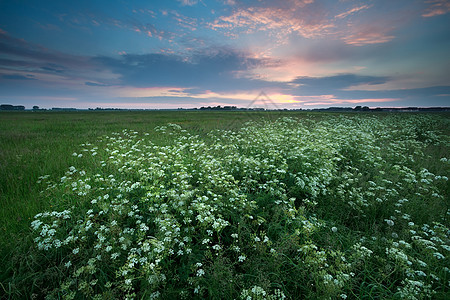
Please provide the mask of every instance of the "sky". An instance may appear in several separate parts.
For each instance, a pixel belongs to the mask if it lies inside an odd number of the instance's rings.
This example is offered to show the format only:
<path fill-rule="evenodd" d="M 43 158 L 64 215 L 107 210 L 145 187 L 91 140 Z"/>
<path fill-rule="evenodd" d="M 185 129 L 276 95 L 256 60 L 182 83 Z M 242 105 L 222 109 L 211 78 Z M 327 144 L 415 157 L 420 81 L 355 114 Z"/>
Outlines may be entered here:
<path fill-rule="evenodd" d="M 102 107 L 147 109 L 176 108 L 227 105 L 242 107 L 260 106 L 295 109 L 366 106 L 373 107 L 450 106 L 450 0 L 293 0 L 277 1 L 255 0 L 147 0 L 143 1 L 101 0 L 54 1 L 0 0 L 0 103 L 48 108 L 57 107 L 90 108 Z M 263 91 L 269 98 L 257 98 Z"/>

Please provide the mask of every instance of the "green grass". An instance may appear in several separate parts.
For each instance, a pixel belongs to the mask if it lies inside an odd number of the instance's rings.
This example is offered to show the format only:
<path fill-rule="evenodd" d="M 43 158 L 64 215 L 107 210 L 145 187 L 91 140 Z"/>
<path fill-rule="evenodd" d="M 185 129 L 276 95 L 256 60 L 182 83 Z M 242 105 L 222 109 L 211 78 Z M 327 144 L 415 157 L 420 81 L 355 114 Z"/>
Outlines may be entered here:
<path fill-rule="evenodd" d="M 49 208 L 49 203 L 39 197 L 40 187 L 35 184 L 39 176 L 47 174 L 57 177 L 61 177 L 68 167 L 76 161 L 71 155 L 82 143 L 95 141 L 99 136 L 126 129 L 148 132 L 161 143 L 167 138 L 152 132 L 153 128 L 170 122 L 178 124 L 195 133 L 204 134 L 211 130 L 237 128 L 247 121 L 263 117 L 296 116 L 305 117 L 306 113 L 288 112 L 213 112 L 177 111 L 129 112 L 125 111 L 113 112 L 4 112 L 0 113 L 0 188 L 0 193 L 2 209 L 0 213 L 0 231 L 3 237 L 0 241 L 1 249 L 15 249 L 14 242 L 19 235 L 27 234 L 30 220 L 36 213 Z M 322 117 L 316 114 L 309 114 L 317 118 Z"/>
<path fill-rule="evenodd" d="M 242 123 L 253 119 L 273 115 L 277 117 L 282 113 L 219 112 L 172 111 L 134 112 L 121 111 L 116 112 L 0 112 L 0 204 L 2 208 L 0 212 L 0 255 L 7 260 L 11 253 L 17 246 L 17 240 L 29 234 L 29 225 L 34 215 L 44 210 L 49 210 L 53 206 L 47 199 L 40 196 L 41 186 L 36 184 L 39 176 L 47 174 L 51 174 L 54 178 L 61 177 L 69 166 L 73 165 L 77 160 L 70 155 L 83 143 L 96 141 L 100 136 L 125 129 L 149 132 L 155 141 L 162 143 L 168 138 L 153 132 L 154 127 L 169 123 L 176 123 L 195 133 L 204 134 L 213 129 L 238 128 Z M 284 112 L 283 115 L 295 115 L 291 112 Z"/>
<path fill-rule="evenodd" d="M 55 177 L 61 177 L 69 166 L 73 165 L 77 160 L 70 155 L 83 143 L 95 141 L 100 136 L 124 129 L 124 128 L 152 133 L 153 128 L 170 122 L 179 124 L 195 132 L 202 133 L 212 129 L 225 128 L 231 125 L 237 127 L 244 121 L 250 119 L 249 113 L 233 112 L 175 112 L 171 111 L 163 112 L 122 112 L 8 112 L 0 113 L 0 196 L 2 208 L 0 212 L 0 231 L 2 235 L 0 242 L 2 250 L 10 250 L 15 248 L 14 243 L 17 237 L 27 233 L 31 218 L 37 213 L 48 208 L 50 204 L 39 196 L 40 186 L 36 185 L 39 176 L 49 174 Z M 153 133 L 153 138 L 164 140 L 165 138 Z"/>
<path fill-rule="evenodd" d="M 234 298 L 245 295 L 255 298 L 282 293 L 289 298 L 305 297 L 309 298 L 336 297 L 344 293 L 350 298 L 398 298 L 408 294 L 426 297 L 433 288 L 436 292 L 432 297 L 444 299 L 448 296 L 449 260 L 447 250 L 438 248 L 444 259 L 437 258 L 428 247 L 448 246 L 449 183 L 438 176 L 449 176 L 449 164 L 440 158 L 449 158 L 450 119 L 448 114 L 344 114 L 297 112 L 209 112 L 181 111 L 125 112 L 28 112 L 0 114 L 0 221 L 2 266 L 0 294 L 13 299 L 39 297 L 50 294 L 57 298 L 69 295 L 75 281 L 79 288 L 75 298 L 98 296 L 121 298 L 134 291 L 140 299 L 158 291 L 163 298 L 193 297 Z M 89 201 L 108 192 L 114 198 L 122 188 L 112 183 L 101 189 L 102 183 L 92 181 L 96 173 L 103 178 L 111 174 L 120 182 L 146 182 L 145 186 L 125 193 L 143 211 L 154 205 L 160 209 L 159 202 L 145 202 L 149 194 L 169 204 L 175 200 L 172 195 L 193 192 L 195 196 L 216 194 L 220 201 L 205 200 L 202 204 L 214 208 L 216 218 L 224 218 L 230 225 L 207 233 L 208 227 L 194 221 L 196 231 L 188 233 L 193 253 L 182 258 L 165 251 L 161 254 L 161 269 L 168 279 L 164 283 L 152 284 L 141 278 L 143 270 L 130 270 L 134 277 L 131 289 L 125 288 L 114 272 L 126 265 L 126 260 L 106 262 L 93 274 L 83 273 L 74 279 L 71 268 L 84 268 L 96 251 L 92 248 L 97 236 L 86 233 L 87 243 L 77 243 L 81 256 L 71 254 L 75 245 L 47 251 L 39 251 L 32 239 L 39 235 L 29 227 L 36 214 L 45 211 L 74 210 L 71 220 L 60 224 L 62 238 L 90 208 L 100 209 L 102 203 L 91 205 Z M 64 183 L 59 182 L 71 165 L 85 171 L 93 188 L 88 197 L 76 195 L 70 188 L 78 175 Z M 117 214 L 93 218 L 94 226 L 108 225 L 116 218 L 122 228 L 139 226 L 132 218 L 122 218 Z M 159 240 L 158 226 L 153 221 L 159 213 L 142 212 L 152 236 Z M 150 166 L 157 166 L 166 173 L 163 177 L 150 179 L 142 174 Z M 225 204 L 234 192 L 243 196 L 231 211 Z M 210 236 L 222 250 L 211 250 L 200 242 Z M 169 123 L 179 124 L 186 132 L 175 129 L 153 130 Z M 140 132 L 136 135 L 127 132 L 118 140 L 110 134 L 124 129 Z M 247 258 L 241 263 L 232 248 L 238 245 Z M 197 277 L 194 264 L 200 261 L 205 274 Z M 95 279 L 99 283 L 93 288 L 87 288 L 82 281 Z M 146 242 L 145 237 L 131 235 L 131 243 Z M 178 207 L 171 212 L 171 217 L 181 223 Z M 415 287 L 405 279 L 421 280 L 423 287 Z M 424 271 L 426 277 L 407 275 L 411 271 Z M 97 145 L 98 156 L 87 155 L 88 150 Z M 247 121 L 259 121 L 263 118 L 272 122 L 243 125 Z M 339 284 L 328 283 L 327 274 L 339 279 Z M 273 124 L 274 119 L 284 116 L 293 119 Z M 142 160 L 142 152 L 154 156 L 154 160 Z M 270 239 L 269 245 L 255 240 L 266 236 Z M 46 180 L 58 183 L 46 191 Z M 115 156 L 112 149 L 117 149 L 126 157 Z M 38 184 L 39 177 L 48 174 L 49 178 Z M 71 259 L 74 265 L 68 269 L 63 266 Z M 229 236 L 239 232 L 239 242 Z M 394 216 L 395 225 L 391 228 L 388 221 Z M 419 258 L 428 264 L 420 268 Z M 81 159 L 71 154 L 85 153 Z M 117 235 L 108 240 L 113 246 Z M 104 285 L 114 279 L 110 289 Z M 187 182 L 183 174 L 192 174 Z M 274 202 L 281 199 L 286 202 L 279 205 Z M 418 182 L 409 182 L 412 175 Z M 413 265 L 406 264 L 405 256 Z M 199 292 L 193 292 L 198 284 Z"/>

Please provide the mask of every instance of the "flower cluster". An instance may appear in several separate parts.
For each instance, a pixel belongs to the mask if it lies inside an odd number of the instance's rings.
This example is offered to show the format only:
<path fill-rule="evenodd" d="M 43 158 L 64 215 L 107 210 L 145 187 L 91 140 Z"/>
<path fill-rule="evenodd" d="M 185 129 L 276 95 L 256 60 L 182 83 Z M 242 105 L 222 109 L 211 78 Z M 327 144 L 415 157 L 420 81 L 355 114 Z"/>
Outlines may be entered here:
<path fill-rule="evenodd" d="M 202 136 L 190 133 L 176 124 L 157 127 L 154 131 L 168 139 L 159 143 L 149 140 L 148 135 L 129 130 L 105 136 L 95 144 L 86 143 L 72 156 L 92 162 L 95 168 L 80 171 L 71 166 L 63 177 L 52 183 L 46 175 L 39 179 L 48 183 L 47 193 L 58 199 L 58 211 L 39 213 L 31 224 L 37 248 L 61 268 L 61 285 L 54 287 L 51 295 L 64 298 L 186 298 L 223 297 L 249 299 L 270 299 L 331 297 L 343 299 L 367 278 L 375 278 L 375 282 L 393 280 L 395 289 L 381 296 L 429 297 L 434 289 L 447 286 L 449 240 L 447 227 L 443 225 L 446 215 L 425 216 L 422 206 L 443 207 L 448 172 L 437 175 L 416 165 L 416 159 L 425 159 L 424 146 L 443 141 L 437 131 L 424 140 L 411 127 L 415 124 L 408 119 L 382 119 L 367 117 L 344 118 L 340 117 L 317 121 L 285 118 L 272 122 L 248 123 L 238 131 L 224 130 L 212 131 Z M 366 277 L 368 267 L 378 273 Z M 447 169 L 446 158 L 438 158 Z"/>

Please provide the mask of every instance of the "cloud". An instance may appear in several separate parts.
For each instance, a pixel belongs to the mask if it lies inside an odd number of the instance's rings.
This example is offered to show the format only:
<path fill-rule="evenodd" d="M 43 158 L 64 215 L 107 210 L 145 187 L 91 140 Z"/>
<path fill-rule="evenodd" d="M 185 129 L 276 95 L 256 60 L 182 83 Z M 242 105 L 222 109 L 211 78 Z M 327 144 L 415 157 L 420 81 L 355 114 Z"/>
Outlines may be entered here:
<path fill-rule="evenodd" d="M 6 74 L 1 76 L 1 78 L 5 79 L 14 80 L 37 80 L 34 77 L 34 75 L 31 75 L 29 74 L 25 76 L 18 74 Z"/>
<path fill-rule="evenodd" d="M 171 13 L 173 15 L 173 19 L 176 21 L 178 26 L 189 29 L 189 30 L 193 31 L 197 30 L 198 26 L 198 20 L 195 18 L 188 17 L 181 14 L 176 11 L 172 10 Z"/>
<path fill-rule="evenodd" d="M 117 86 L 113 87 L 115 95 L 119 97 L 142 98 L 165 97 L 186 97 L 190 95 L 189 93 L 186 93 L 184 88 L 176 87 L 172 86 L 144 87 Z"/>
<path fill-rule="evenodd" d="M 238 38 L 242 35 L 264 33 L 270 38 L 268 42 L 275 48 L 292 42 L 300 38 L 315 39 L 340 40 L 348 45 L 359 46 L 387 43 L 396 37 L 391 32 L 394 26 L 390 25 L 396 22 L 395 19 L 402 18 L 401 13 L 383 18 L 385 22 L 380 22 L 380 18 L 374 18 L 375 12 L 367 14 L 368 18 L 359 18 L 354 21 L 349 20 L 351 16 L 372 8 L 376 4 L 355 6 L 350 8 L 346 7 L 344 11 L 336 15 L 335 8 L 346 4 L 338 4 L 334 7 L 313 1 L 290 1 L 275 2 L 261 1 L 260 3 L 248 6 L 241 5 L 234 9 L 231 14 L 221 16 L 209 23 L 210 28 L 217 31 L 222 31 L 227 37 Z M 273 39 L 276 39 L 277 46 L 273 46 Z M 378 5 L 375 11 L 381 9 Z"/>
<path fill-rule="evenodd" d="M 135 32 L 144 34 L 149 37 L 154 37 L 160 40 L 164 39 L 169 40 L 173 39 L 176 35 L 175 33 L 167 30 L 163 30 L 153 23 L 148 22 L 147 18 L 143 21 L 133 17 L 129 17 L 125 20 L 110 17 L 106 17 L 100 18 L 97 16 L 96 24 L 102 24 L 110 27 L 114 27 L 128 30 Z"/>
<path fill-rule="evenodd" d="M 375 76 L 351 74 L 341 74 L 341 75 L 321 77 L 299 77 L 291 81 L 292 89 L 285 92 L 295 95 L 295 99 L 300 101 L 306 106 L 319 106 L 354 105 L 360 103 L 364 103 L 370 106 L 405 106 L 404 102 L 409 106 L 421 106 L 425 103 L 430 106 L 446 106 L 450 97 L 443 97 L 438 95 L 443 95 L 450 94 L 450 86 L 436 86 L 421 88 L 415 88 L 395 89 L 395 83 L 389 91 L 385 87 L 398 80 L 398 78 L 387 76 Z"/>
<path fill-rule="evenodd" d="M 46 24 L 42 24 L 38 22 L 36 22 L 36 25 L 43 29 L 43 30 L 48 31 L 57 31 L 61 32 L 62 30 L 59 26 L 52 24 L 48 23 Z"/>
<path fill-rule="evenodd" d="M 407 46 L 395 40 L 386 48 L 386 44 L 380 43 L 365 47 L 350 45 L 342 41 L 345 35 L 343 35 L 337 39 L 324 39 L 316 40 L 307 44 L 302 43 L 302 41 L 292 42 L 290 50 L 288 54 L 294 59 L 301 60 L 310 64 L 318 70 L 321 68 L 332 72 L 327 74 L 322 71 L 315 73 L 322 76 L 339 73 L 354 73 L 356 69 L 351 69 L 357 66 L 370 66 L 372 61 L 377 61 L 377 64 L 385 64 L 394 58 L 395 54 L 404 59 L 404 50 Z M 397 60 L 398 64 L 406 60 Z M 339 70 L 334 66 L 340 66 Z"/>
<path fill-rule="evenodd" d="M 376 76 L 368 76 L 352 74 L 343 74 L 339 75 L 324 77 L 299 77 L 291 81 L 292 84 L 297 84 L 298 86 L 297 90 L 299 94 L 305 95 L 324 94 L 322 93 L 331 94 L 335 93 L 338 91 L 344 90 L 352 86 L 365 84 L 371 86 L 383 84 L 390 80 L 390 77 Z"/>
<path fill-rule="evenodd" d="M 245 53 L 224 47 L 212 47 L 204 49 L 194 51 L 189 55 L 182 56 L 182 55 L 159 53 L 136 55 L 123 55 L 119 58 L 115 58 L 103 56 L 94 58 L 95 63 L 102 65 L 116 74 L 120 79 L 121 85 L 140 87 L 173 86 L 190 88 L 194 87 L 219 91 L 233 89 L 237 90 L 242 89 L 248 89 L 269 87 L 275 84 L 261 80 L 245 78 L 238 78 L 239 72 L 255 68 L 268 62 L 250 57 Z"/>
<path fill-rule="evenodd" d="M 63 88 L 76 88 L 84 85 L 85 82 L 102 82 L 115 83 L 116 76 L 96 63 L 88 56 L 73 55 L 45 48 L 37 44 L 30 43 L 24 40 L 15 38 L 5 33 L 0 33 L 0 77 L 2 73 L 4 79 L 17 79 L 32 78 L 39 82 L 39 89 L 44 90 Z M 38 87 L 36 82 L 29 81 L 29 84 L 24 81 L 19 93 L 23 93 L 25 89 L 33 90 Z M 2 88 L 13 88 L 10 86 L 3 86 Z M 9 76 L 14 75 L 14 77 Z"/>
<path fill-rule="evenodd" d="M 198 0 L 177 0 L 183 4 L 181 5 L 185 5 L 190 6 L 194 5 L 198 3 Z"/>
<path fill-rule="evenodd" d="M 314 97 L 306 98 L 302 105 L 309 106 L 322 106 L 326 107 L 339 106 L 353 106 L 359 104 L 363 104 L 376 106 L 381 105 L 381 103 L 398 101 L 401 99 L 395 98 L 376 98 L 354 99 L 342 99 L 337 97 L 333 95 L 321 95 Z"/>
<path fill-rule="evenodd" d="M 263 89 L 279 107 L 289 107 L 293 108 L 308 107 L 351 106 L 362 104 L 374 107 L 379 106 L 405 106 L 404 101 L 408 99 L 408 106 L 420 105 L 426 98 L 430 106 L 442 106 L 449 99 L 450 87 L 436 87 L 415 89 L 393 90 L 372 90 L 368 91 L 358 90 L 348 90 L 349 87 L 361 84 L 372 86 L 382 85 L 392 80 L 390 77 L 349 74 L 323 77 L 299 77 L 288 84 L 277 82 L 271 82 L 272 86 L 268 85 L 257 88 L 248 86 L 239 90 L 233 87 L 219 89 L 206 87 L 200 88 L 184 88 L 179 86 L 153 87 L 149 88 L 129 87 L 115 87 L 115 94 L 134 103 L 138 101 L 148 102 L 153 107 L 167 102 L 166 107 L 170 105 L 181 107 L 194 107 L 214 105 L 237 105 L 241 107 L 247 107 Z M 265 104 L 263 103 L 255 103 L 256 106 Z"/>
<path fill-rule="evenodd" d="M 85 82 L 85 85 L 89 86 L 100 87 L 107 87 L 111 85 L 107 84 L 93 82 Z"/>
<path fill-rule="evenodd" d="M 22 62 L 27 65 L 34 66 L 39 62 L 45 64 L 44 68 L 52 68 L 52 66 L 61 66 L 82 67 L 88 65 L 88 60 L 86 57 L 67 54 L 51 50 L 36 44 L 29 43 L 24 40 L 15 38 L 5 33 L 0 33 L 0 53 L 4 61 Z"/>
<path fill-rule="evenodd" d="M 446 0 L 429 0 L 424 3 L 427 3 L 431 5 L 425 10 L 425 12 L 421 15 L 424 17 L 432 17 L 447 14 L 450 10 L 450 1 Z"/>
<path fill-rule="evenodd" d="M 65 69 L 63 66 L 50 63 L 46 65 L 48 66 L 42 66 L 41 69 L 47 71 L 55 73 L 62 73 L 66 70 Z"/>
<path fill-rule="evenodd" d="M 176 33 L 178 46 L 153 40 L 151 42 L 165 49 L 165 53 L 132 54 L 133 48 L 128 48 L 120 55 L 86 56 L 68 54 L 15 38 L 0 29 L 0 90 L 4 99 L 16 95 L 22 99 L 29 96 L 73 98 L 74 104 L 94 98 L 102 107 L 101 100 L 106 103 L 121 102 L 122 108 L 141 103 L 139 107 L 195 107 L 213 105 L 238 105 L 244 107 L 263 91 L 283 107 L 303 107 L 349 105 L 364 103 L 368 105 L 400 105 L 405 98 L 409 105 L 428 103 L 432 105 L 441 105 L 449 100 L 450 87 L 435 87 L 427 89 L 411 89 L 399 84 L 399 76 L 376 76 L 372 74 L 389 74 L 393 68 L 385 69 L 371 63 L 385 56 L 384 64 L 390 64 L 393 56 L 388 55 L 397 43 L 392 43 L 392 47 L 385 47 L 381 44 L 393 39 L 393 22 L 374 23 L 374 19 L 355 20 L 356 16 L 368 9 L 362 5 L 339 10 L 339 14 L 321 10 L 320 5 L 312 1 L 294 1 L 278 2 L 269 7 L 265 1 L 258 1 L 257 5 L 245 10 L 241 2 L 225 9 L 232 12 L 223 18 L 236 17 L 227 23 L 218 19 L 216 31 L 226 24 L 236 33 L 251 31 L 259 37 L 267 32 L 275 38 L 288 36 L 289 47 L 277 48 L 275 39 L 263 40 L 256 47 L 249 42 L 247 50 L 238 50 L 229 46 L 206 46 L 214 43 L 208 32 L 203 36 L 202 25 L 205 20 L 187 17 L 173 10 L 167 10 L 166 20 L 182 29 Z M 111 18 L 109 25 L 129 30 L 138 30 L 144 34 L 170 39 L 172 33 L 163 31 L 155 24 L 132 19 L 114 22 Z M 270 53 L 263 45 L 267 40 L 274 51 Z M 195 36 L 189 34 L 194 28 L 198 28 Z M 316 40 L 305 43 L 305 38 L 314 38 Z M 332 26 L 325 30 L 319 28 L 326 25 Z M 372 47 L 351 47 L 378 44 Z M 417 79 L 419 75 L 413 74 L 413 80 Z M 98 18 L 99 24 L 103 26 L 102 19 Z M 179 46 L 189 47 L 180 51 Z M 317 39 L 323 35 L 328 39 Z M 408 73 L 400 69 L 399 74 Z M 315 26 L 320 29 L 314 33 Z"/>
<path fill-rule="evenodd" d="M 231 6 L 236 5 L 236 1 L 234 0 L 224 0 L 223 3 Z"/>
<path fill-rule="evenodd" d="M 259 68 L 277 68 L 277 64 L 273 65 L 273 61 L 253 58 L 251 54 L 221 47 L 214 47 L 195 51 L 188 56 L 165 54 L 125 55 L 118 58 L 106 57 L 95 57 L 96 63 L 113 72 L 119 79 L 119 83 L 107 90 L 110 95 L 133 99 L 151 99 L 159 103 L 179 103 L 177 99 L 182 99 L 183 107 L 211 105 L 215 103 L 230 105 L 234 103 L 245 107 L 261 90 L 265 91 L 276 103 L 281 104 L 285 107 L 302 107 L 352 105 L 362 103 L 372 106 L 382 106 L 386 104 L 401 106 L 403 99 L 407 99 L 413 103 L 430 99 L 430 104 L 439 105 L 445 101 L 446 97 L 438 96 L 450 93 L 449 88 L 425 89 L 398 89 L 386 90 L 382 88 L 399 79 L 388 76 L 378 76 L 349 73 L 327 76 L 301 76 L 285 82 L 268 80 L 263 78 L 240 76 Z M 368 87 L 368 90 L 357 89 L 357 87 Z"/>
<path fill-rule="evenodd" d="M 61 22 L 71 27 L 84 30 L 93 35 L 92 27 L 96 28 L 95 31 L 99 27 L 110 30 L 117 31 L 117 29 L 127 30 L 143 34 L 149 37 L 153 37 L 162 40 L 172 40 L 177 34 L 168 30 L 162 29 L 155 18 L 155 14 L 153 11 L 145 9 L 133 10 L 133 14 L 122 17 L 114 16 L 105 12 L 92 12 L 90 6 L 83 11 L 68 15 L 69 14 L 62 14 L 58 16 Z"/>
<path fill-rule="evenodd" d="M 343 37 L 342 39 L 346 44 L 356 46 L 362 46 L 375 44 L 386 43 L 394 39 L 396 37 L 388 33 L 392 29 L 376 25 L 364 25 L 362 26 L 358 26 L 358 28 L 355 32 Z"/>
<path fill-rule="evenodd" d="M 348 16 L 353 14 L 362 10 L 368 9 L 372 6 L 368 5 L 363 5 L 361 6 L 355 7 L 342 13 L 335 16 L 336 19 L 342 19 L 348 17 Z"/>
<path fill-rule="evenodd" d="M 320 6 L 310 6 L 314 1 L 288 1 L 272 3 L 268 6 L 257 6 L 238 8 L 230 16 L 222 16 L 208 25 L 215 30 L 236 31 L 239 33 L 253 33 L 259 31 L 267 32 L 281 41 L 285 40 L 289 34 L 294 33 L 306 38 L 315 38 L 329 34 L 334 25 L 325 18 L 325 13 Z"/>

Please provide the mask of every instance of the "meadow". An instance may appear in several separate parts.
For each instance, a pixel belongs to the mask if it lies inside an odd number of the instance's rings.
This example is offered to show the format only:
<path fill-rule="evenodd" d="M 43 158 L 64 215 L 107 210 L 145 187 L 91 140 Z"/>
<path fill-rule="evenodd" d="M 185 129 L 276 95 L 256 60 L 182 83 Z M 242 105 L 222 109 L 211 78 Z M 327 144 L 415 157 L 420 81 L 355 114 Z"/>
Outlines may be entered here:
<path fill-rule="evenodd" d="M 450 114 L 364 113 L 252 112 L 175 111 L 121 112 L 42 112 L 0 113 L 0 249 L 1 253 L 0 296 L 6 299 L 196 299 L 448 299 L 450 294 L 449 234 Z"/>

